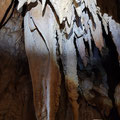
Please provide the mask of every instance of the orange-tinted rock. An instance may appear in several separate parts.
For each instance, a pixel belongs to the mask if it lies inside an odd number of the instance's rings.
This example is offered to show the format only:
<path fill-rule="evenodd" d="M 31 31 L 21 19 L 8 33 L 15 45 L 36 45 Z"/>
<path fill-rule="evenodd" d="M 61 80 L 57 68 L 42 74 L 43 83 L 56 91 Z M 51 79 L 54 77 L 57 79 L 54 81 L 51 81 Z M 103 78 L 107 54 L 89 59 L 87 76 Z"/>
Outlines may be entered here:
<path fill-rule="evenodd" d="M 77 103 L 78 97 L 78 90 L 77 92 L 78 86 L 72 81 L 74 80 L 72 80 L 67 77 L 66 78 L 66 87 L 68 94 L 69 102 L 71 103 L 73 115 L 74 120 L 78 120 L 78 112 L 79 104 Z"/>
<path fill-rule="evenodd" d="M 49 75 L 47 76 L 50 76 L 50 84 L 49 82 L 50 86 L 50 118 L 51 120 L 55 120 L 55 117 L 59 106 L 60 92 L 61 78 L 61 76 L 58 65 L 57 64 L 54 60 L 55 59 L 51 59 L 50 62 Z"/>
<path fill-rule="evenodd" d="M 96 119 L 100 120 L 98 119 L 102 120 L 102 116 L 101 116 L 100 112 L 97 111 L 97 109 L 88 104 L 85 100 L 81 98 L 79 105 L 79 119 L 82 120 L 92 120 Z"/>
<path fill-rule="evenodd" d="M 4 15 L 5 17 L 4 22 L 2 24 L 9 18 L 12 12 L 14 1 L 12 5 L 11 2 L 12 4 L 12 0 L 0 0 L 0 4 L 1 2 L 0 7 L 0 23 L 2 22 Z M 11 9 L 7 9 L 10 7 L 11 4 Z M 6 17 L 5 15 L 6 13 Z M 0 26 L 1 26 L 2 25 L 0 25 Z"/>
<path fill-rule="evenodd" d="M 32 59 L 29 58 L 30 67 L 32 78 L 33 87 L 34 103 L 36 111 L 37 119 L 39 120 L 44 119 L 46 120 L 48 117 L 50 120 L 54 120 L 55 118 L 55 116 L 59 106 L 60 88 L 60 84 L 61 78 L 58 66 L 54 60 L 50 58 L 49 60 L 49 56 L 46 56 L 46 59 L 42 60 L 43 58 L 43 57 L 39 59 L 34 57 L 34 59 L 30 58 Z"/>

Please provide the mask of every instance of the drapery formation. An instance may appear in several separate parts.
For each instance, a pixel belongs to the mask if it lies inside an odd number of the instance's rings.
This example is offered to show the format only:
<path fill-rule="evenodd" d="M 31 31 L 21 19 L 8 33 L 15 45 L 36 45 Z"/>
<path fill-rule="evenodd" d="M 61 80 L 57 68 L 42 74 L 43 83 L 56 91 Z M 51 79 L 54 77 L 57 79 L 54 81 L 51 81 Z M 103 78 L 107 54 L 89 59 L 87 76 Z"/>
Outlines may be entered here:
<path fill-rule="evenodd" d="M 33 92 L 33 98 L 36 116 L 37 120 L 78 120 L 107 119 L 113 119 L 116 115 L 118 118 L 116 111 L 120 114 L 120 99 L 119 95 L 120 91 L 119 82 L 120 78 L 119 75 L 120 71 L 119 67 L 120 53 L 120 28 L 119 19 L 115 16 L 108 11 L 108 13 L 103 13 L 106 12 L 101 6 L 102 3 L 98 0 L 46 0 L 38 1 L 32 0 L 19 0 L 19 3 L 16 9 L 20 9 L 27 1 L 28 6 L 24 18 L 24 34 L 25 48 L 29 64 L 30 72 L 32 80 Z M 2 16 L 0 20 L 4 19 Z"/>
<path fill-rule="evenodd" d="M 101 64 L 99 54 L 104 57 L 104 53 L 108 52 L 104 34 L 107 36 L 111 33 L 111 38 L 113 35 L 113 39 L 117 46 L 117 50 L 119 51 L 119 49 L 120 25 L 114 20 L 106 14 L 101 15 L 100 9 L 97 5 L 95 0 L 88 1 L 88 0 L 79 1 L 65 0 L 61 1 L 59 0 L 57 1 L 51 0 L 49 1 L 37 1 L 37 5 L 27 12 L 24 20 L 25 32 L 25 45 L 30 67 L 32 77 L 33 85 L 34 99 L 37 119 L 46 119 L 51 120 L 55 119 L 56 114 L 59 107 L 60 89 L 61 82 L 60 71 L 58 60 L 61 60 L 63 68 L 65 80 L 65 87 L 67 91 L 69 101 L 72 107 L 73 115 L 73 119 L 78 120 L 79 112 L 79 105 L 77 100 L 79 96 L 78 92 L 83 92 L 83 95 L 87 101 L 92 103 L 96 96 L 90 92 L 92 89 L 98 92 L 102 100 L 95 104 L 95 106 L 102 104 L 103 108 L 99 108 L 102 115 L 108 116 L 112 107 L 112 102 L 108 96 L 108 87 L 106 81 L 106 73 Z M 98 85 L 93 83 L 94 79 L 97 81 L 95 77 L 91 80 L 86 79 L 82 81 L 80 73 L 79 74 L 78 70 L 88 69 L 89 64 L 93 67 L 99 64 L 99 68 L 98 68 L 102 75 L 97 78 L 100 83 Z M 18 7 L 22 5 L 20 0 Z M 53 78 L 51 74 L 54 74 L 55 77 Z M 29 3 L 34 1 L 28 1 Z M 116 29 L 113 31 L 113 27 Z"/>

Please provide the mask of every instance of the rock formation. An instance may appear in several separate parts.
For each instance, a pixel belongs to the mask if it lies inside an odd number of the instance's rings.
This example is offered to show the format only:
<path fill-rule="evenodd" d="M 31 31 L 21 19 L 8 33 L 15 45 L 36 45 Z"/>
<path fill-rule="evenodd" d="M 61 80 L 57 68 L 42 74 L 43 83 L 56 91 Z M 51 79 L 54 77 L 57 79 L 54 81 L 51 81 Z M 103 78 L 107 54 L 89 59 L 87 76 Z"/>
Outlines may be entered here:
<path fill-rule="evenodd" d="M 120 68 L 119 64 L 120 60 L 120 16 L 119 12 L 120 8 L 120 0 L 109 0 L 109 4 L 107 0 L 100 1 L 102 0 L 27 0 L 9 1 L 5 0 L 0 6 L 1 13 L 0 18 L 0 55 L 2 59 L 0 61 L 0 95 L 1 93 L 0 102 L 0 120 L 28 120 L 26 119 L 35 120 L 92 120 L 96 119 L 107 120 L 120 120 Z"/>

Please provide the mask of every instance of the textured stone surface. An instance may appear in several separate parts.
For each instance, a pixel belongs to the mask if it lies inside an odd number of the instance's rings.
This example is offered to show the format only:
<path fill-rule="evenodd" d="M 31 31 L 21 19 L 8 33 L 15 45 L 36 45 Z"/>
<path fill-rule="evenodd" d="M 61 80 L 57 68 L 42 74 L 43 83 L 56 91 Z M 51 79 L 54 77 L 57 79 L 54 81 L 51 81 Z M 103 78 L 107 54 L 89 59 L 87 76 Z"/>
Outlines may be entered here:
<path fill-rule="evenodd" d="M 91 106 L 90 109 L 91 113 L 93 112 L 92 107 L 96 108 L 93 110 L 98 110 L 95 117 L 104 119 L 109 118 L 112 108 L 115 108 L 113 100 L 114 93 L 109 93 L 109 88 L 112 89 L 107 82 L 109 81 L 108 76 L 110 71 L 104 66 L 102 62 L 106 62 L 106 57 L 108 56 L 113 57 L 110 51 L 111 51 L 110 44 L 114 45 L 113 41 L 119 50 L 119 45 L 115 43 L 119 40 L 119 27 L 118 27 L 117 32 L 113 31 L 113 26 L 118 26 L 120 24 L 116 22 L 110 22 L 114 20 L 107 14 L 102 14 L 100 9 L 97 5 L 97 1 L 93 0 L 73 1 L 75 2 L 67 1 L 58 1 L 50 0 L 49 2 L 44 1 L 43 3 L 39 2 L 32 8 L 27 13 L 25 17 L 24 23 L 25 27 L 25 45 L 30 67 L 32 77 L 34 94 L 34 102 L 38 120 L 43 118 L 41 118 L 42 111 L 46 110 L 46 115 L 43 119 L 51 120 L 55 120 L 55 114 L 57 114 L 56 119 L 75 120 L 80 119 L 79 112 L 79 106 L 80 106 L 78 101 L 80 96 Z M 63 109 L 66 109 L 66 114 L 64 118 L 58 118 L 62 104 L 66 101 L 59 100 L 59 96 L 63 99 L 65 99 L 60 96 L 64 93 L 61 92 L 56 95 L 56 89 L 59 91 L 59 84 L 64 79 L 65 89 L 66 89 L 68 105 Z M 55 68 L 57 73 L 54 72 L 56 76 L 56 79 L 52 79 L 50 72 L 51 70 L 53 73 L 54 64 L 50 64 L 51 58 L 52 58 L 56 66 L 58 65 L 61 70 L 60 71 Z M 112 53 L 115 54 L 116 62 L 117 64 L 119 58 L 116 54 L 118 53 Z M 55 83 L 57 87 L 52 90 L 50 88 L 50 86 L 54 86 Z M 58 74 L 64 75 L 60 78 Z M 61 64 L 58 63 L 58 60 L 61 61 Z M 54 102 L 56 107 L 51 103 Z M 41 73 L 41 69 L 45 71 Z M 109 94 L 113 97 L 109 98 Z M 57 100 L 59 104 L 55 104 Z M 108 44 L 110 40 L 112 43 Z M 87 117 L 82 119 L 88 119 Z M 46 6 L 44 5 L 46 2 Z M 46 89 L 44 88 L 46 85 Z M 56 96 L 54 100 L 53 99 Z"/>
<path fill-rule="evenodd" d="M 0 29 L 0 120 L 36 120 L 33 103 L 32 83 L 30 77 L 28 64 L 25 52 L 23 40 L 24 39 L 23 34 L 22 25 L 22 21 L 23 19 L 20 14 L 15 11 L 12 17 L 5 26 Z"/>
<path fill-rule="evenodd" d="M 1 5 L 0 6 L 0 12 L 1 10 L 0 15 L 0 29 L 2 24 L 3 25 L 9 18 L 11 14 L 13 9 L 14 3 L 12 0 L 0 0 Z"/>
<path fill-rule="evenodd" d="M 26 119 L 35 120 L 33 119 L 42 120 L 91 120 L 95 119 L 116 120 L 120 119 L 117 113 L 120 113 L 119 109 L 120 107 L 120 99 L 119 95 L 120 91 L 119 87 L 120 77 L 120 70 L 119 66 L 120 54 L 120 37 L 119 10 L 119 5 L 118 7 L 119 0 L 111 0 L 109 4 L 107 0 L 73 0 L 44 0 L 35 2 L 35 0 L 19 0 L 18 9 L 25 5 L 20 11 L 22 11 L 22 15 L 25 14 L 24 19 L 24 26 L 23 23 L 23 19 L 20 14 L 15 11 L 13 15 L 6 25 L 1 28 L 0 33 L 0 96 L 0 120 L 28 120 Z M 1 15 L 2 17 L 9 4 L 7 4 Z M 25 44 L 25 50 L 24 48 L 24 42 Z M 25 52 L 27 53 L 27 59 Z M 28 63 L 26 62 L 28 57 Z M 31 73 L 31 79 L 29 78 Z M 33 112 L 35 107 L 35 113 Z M 26 2 L 30 5 L 25 4 Z"/>

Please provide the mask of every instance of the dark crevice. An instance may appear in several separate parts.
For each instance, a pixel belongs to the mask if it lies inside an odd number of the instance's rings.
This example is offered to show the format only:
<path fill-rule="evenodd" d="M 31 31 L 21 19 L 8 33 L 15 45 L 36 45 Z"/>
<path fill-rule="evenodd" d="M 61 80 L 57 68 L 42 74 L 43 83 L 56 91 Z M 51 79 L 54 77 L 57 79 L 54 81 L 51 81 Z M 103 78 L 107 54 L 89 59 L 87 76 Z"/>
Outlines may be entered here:
<path fill-rule="evenodd" d="M 85 46 L 86 51 L 88 52 L 88 56 L 90 57 L 90 49 L 88 41 L 87 41 L 84 39 L 83 39 Z"/>
<path fill-rule="evenodd" d="M 77 62 L 77 70 L 78 82 L 79 86 L 78 84 L 78 96 L 79 94 L 77 101 L 78 105 L 80 103 L 80 99 L 82 95 L 83 97 L 83 92 L 80 86 L 79 77 L 79 73 L 85 69 L 85 67 L 81 58 L 77 45 L 76 41 L 77 43 L 77 40 L 75 36 L 74 38 L 74 42 L 73 40 L 76 52 Z"/>
<path fill-rule="evenodd" d="M 95 79 L 93 83 L 96 85 L 101 84 L 102 83 L 106 89 L 108 89 L 107 80 L 107 75 L 104 68 L 102 64 L 101 54 L 99 50 L 96 46 L 94 42 L 95 41 L 90 41 L 92 42 L 91 46 L 92 45 L 93 61 L 91 61 L 92 63 L 91 62 L 92 66 L 92 70 L 94 73 L 96 79 Z"/>
<path fill-rule="evenodd" d="M 100 59 L 101 55 L 99 50 L 96 46 L 94 41 L 92 39 L 91 41 L 92 49 L 93 57 L 98 58 L 96 59 Z"/>
<path fill-rule="evenodd" d="M 76 39 L 77 40 L 74 36 L 74 44 L 76 52 L 77 60 L 77 70 L 83 70 L 84 69 L 84 65 L 79 52 L 77 46 L 76 41 L 77 43 Z"/>
<path fill-rule="evenodd" d="M 68 100 L 68 96 L 65 83 L 65 78 L 63 64 L 62 63 L 60 50 L 59 39 L 57 31 L 56 32 L 56 42 L 57 40 L 56 45 L 56 51 L 57 61 L 59 68 L 61 76 L 61 80 L 60 91 L 60 97 L 59 101 L 60 99 L 59 106 L 58 110 L 56 114 L 55 120 L 61 120 L 65 118 L 67 113 L 66 114 L 68 107 L 67 103 L 70 102 Z"/>
<path fill-rule="evenodd" d="M 118 84 L 120 81 L 120 70 L 118 58 L 118 55 L 116 47 L 113 41 L 113 39 L 111 33 L 109 29 L 109 25 L 108 28 L 108 34 L 106 34 L 102 21 L 99 15 L 98 16 L 102 24 L 103 38 L 104 36 L 106 46 L 108 50 L 108 54 L 106 55 L 105 53 L 105 56 L 103 51 L 102 56 L 102 63 L 107 74 L 108 83 L 109 89 L 108 94 L 111 99 L 113 103 L 113 110 L 112 108 L 111 113 L 109 117 L 111 117 L 108 119 L 113 120 L 118 120 L 120 119 L 118 114 L 117 109 L 115 105 L 115 101 L 114 97 L 115 89 Z"/>
<path fill-rule="evenodd" d="M 119 24 L 120 22 L 120 0 L 117 0 L 117 4 L 116 2 L 117 8 L 117 13 Z"/>
<path fill-rule="evenodd" d="M 75 8 L 74 7 L 75 18 L 74 22 L 76 23 L 77 27 L 81 27 L 81 29 L 83 29 L 81 19 L 81 17 L 79 17 Z"/>
<path fill-rule="evenodd" d="M 22 16 L 23 17 L 24 17 L 27 11 L 27 5 L 25 5 L 27 4 L 23 5 L 21 14 Z"/>

